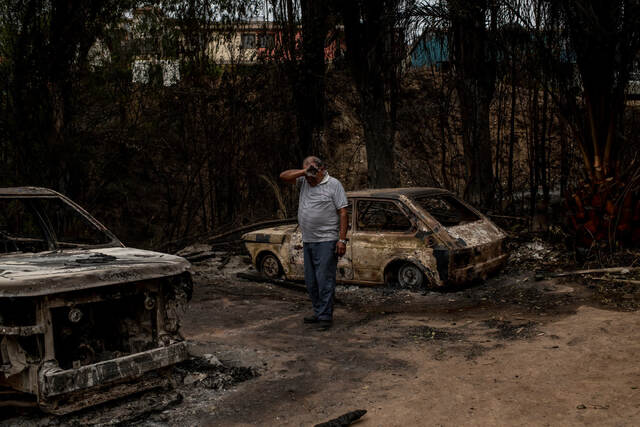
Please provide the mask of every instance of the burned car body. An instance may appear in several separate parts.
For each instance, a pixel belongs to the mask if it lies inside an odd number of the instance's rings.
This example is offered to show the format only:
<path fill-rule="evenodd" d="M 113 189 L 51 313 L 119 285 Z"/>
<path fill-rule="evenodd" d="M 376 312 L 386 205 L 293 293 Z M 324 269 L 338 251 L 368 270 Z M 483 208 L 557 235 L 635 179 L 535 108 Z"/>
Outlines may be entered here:
<path fill-rule="evenodd" d="M 434 188 L 398 188 L 348 192 L 349 208 L 349 226 L 346 254 L 338 261 L 338 282 L 349 283 L 376 284 L 396 282 L 405 287 L 438 287 L 449 283 L 456 284 L 484 277 L 500 268 L 506 258 L 503 248 L 505 234 L 484 215 L 446 190 Z M 284 275 L 288 279 L 300 280 L 304 279 L 304 271 L 301 233 L 296 223 L 251 232 L 244 235 L 243 240 L 257 269 L 270 278 Z"/>
<path fill-rule="evenodd" d="M 180 257 L 126 247 L 107 229 L 76 204 L 55 191 L 39 188 L 0 188 L 0 406 L 38 406 L 45 411 L 57 414 L 69 412 L 146 389 L 165 385 L 169 381 L 162 371 L 188 357 L 186 345 L 179 332 L 179 319 L 191 297 L 192 287 L 189 262 Z"/>

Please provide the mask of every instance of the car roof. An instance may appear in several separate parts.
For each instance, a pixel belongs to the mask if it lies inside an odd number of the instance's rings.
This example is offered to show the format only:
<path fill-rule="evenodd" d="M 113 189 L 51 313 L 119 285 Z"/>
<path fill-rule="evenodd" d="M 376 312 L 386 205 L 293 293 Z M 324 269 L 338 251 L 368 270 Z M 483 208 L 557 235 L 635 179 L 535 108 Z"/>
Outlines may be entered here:
<path fill-rule="evenodd" d="M 47 188 L 37 187 L 8 187 L 4 188 L 0 188 L 0 196 L 59 196 L 59 193 L 53 190 Z"/>
<path fill-rule="evenodd" d="M 405 188 L 396 188 L 374 189 L 370 189 L 347 192 L 347 197 L 354 198 L 374 198 L 397 199 L 401 196 L 405 196 L 411 198 L 422 196 L 428 196 L 440 194 L 449 194 L 449 191 L 441 188 L 425 187 L 407 187 Z"/>

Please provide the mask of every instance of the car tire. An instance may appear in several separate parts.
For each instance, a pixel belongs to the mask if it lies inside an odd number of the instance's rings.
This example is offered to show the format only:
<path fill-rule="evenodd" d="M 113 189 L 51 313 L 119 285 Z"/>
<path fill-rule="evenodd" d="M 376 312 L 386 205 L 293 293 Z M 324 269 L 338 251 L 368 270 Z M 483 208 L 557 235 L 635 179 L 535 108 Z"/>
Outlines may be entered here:
<path fill-rule="evenodd" d="M 422 288 L 425 278 L 424 274 L 419 267 L 412 263 L 405 263 L 399 268 L 397 277 L 400 287 L 405 288 L 414 289 L 418 289 Z"/>
<path fill-rule="evenodd" d="M 268 253 L 261 257 L 259 265 L 259 269 L 262 274 L 269 279 L 275 279 L 279 278 L 282 274 L 282 268 L 278 259 L 273 253 Z"/>

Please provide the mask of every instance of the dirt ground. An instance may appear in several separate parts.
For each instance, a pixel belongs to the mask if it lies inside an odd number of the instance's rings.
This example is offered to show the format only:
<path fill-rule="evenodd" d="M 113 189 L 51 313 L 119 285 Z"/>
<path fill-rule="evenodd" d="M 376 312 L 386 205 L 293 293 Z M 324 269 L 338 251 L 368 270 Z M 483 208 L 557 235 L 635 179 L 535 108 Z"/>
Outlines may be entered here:
<path fill-rule="evenodd" d="M 195 294 L 183 323 L 183 335 L 192 342 L 192 352 L 214 362 L 216 375 L 210 376 L 193 367 L 182 367 L 179 387 L 173 391 L 155 391 L 66 417 L 43 416 L 37 413 L 5 414 L 2 425 L 78 425 L 83 424 L 196 425 L 272 425 L 311 426 L 360 408 L 367 411 L 357 426 L 562 425 L 638 425 L 640 421 L 640 370 L 638 366 L 640 317 L 633 304 L 639 296 L 627 288 L 619 298 L 603 297 L 598 287 L 587 281 L 563 277 L 553 278 L 533 271 L 555 259 L 535 242 L 515 248 L 508 267 L 498 276 L 462 289 L 422 293 L 386 288 L 338 287 L 334 327 L 324 332 L 302 323 L 302 317 L 309 314 L 310 304 L 301 286 L 282 286 L 239 279 L 235 274 L 248 268 L 246 257 L 221 254 L 195 264 Z"/>

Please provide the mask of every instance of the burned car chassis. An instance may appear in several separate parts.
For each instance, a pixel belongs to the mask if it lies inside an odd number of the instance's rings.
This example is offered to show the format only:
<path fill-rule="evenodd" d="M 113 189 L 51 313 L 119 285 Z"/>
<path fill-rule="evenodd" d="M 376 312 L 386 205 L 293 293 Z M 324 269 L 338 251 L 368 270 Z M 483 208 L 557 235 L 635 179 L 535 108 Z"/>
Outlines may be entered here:
<path fill-rule="evenodd" d="M 506 235 L 484 215 L 446 190 L 426 187 L 382 189 L 347 192 L 349 217 L 345 255 L 338 260 L 337 281 L 343 283 L 372 284 L 396 284 L 408 288 L 435 288 L 450 284 L 459 284 L 486 277 L 499 269 L 507 257 L 503 245 Z M 304 280 L 304 264 L 302 236 L 297 224 L 288 224 L 249 232 L 242 237 L 256 269 L 269 278 L 276 278 L 283 274 L 287 279 Z"/>
<path fill-rule="evenodd" d="M 143 390 L 167 385 L 169 378 L 163 370 L 188 358 L 186 345 L 179 332 L 179 320 L 191 297 L 192 285 L 188 262 L 182 258 L 153 252 L 126 248 L 116 240 L 112 243 L 95 249 L 85 247 L 36 253 L 6 252 L 0 256 L 0 406 L 37 406 L 49 413 L 63 414 Z M 50 194 L 47 189 L 30 189 L 34 192 Z"/>
<path fill-rule="evenodd" d="M 95 289 L 28 298 L 0 298 L 0 312 L 2 316 L 0 328 L 0 371 L 9 376 L 0 383 L 7 388 L 0 393 L 13 398 L 2 401 L 4 405 L 21 405 L 36 404 L 46 411 L 61 414 L 122 396 L 146 388 L 164 385 L 165 379 L 158 376 L 155 381 L 135 382 L 128 386 L 124 383 L 139 379 L 147 373 L 169 366 L 187 358 L 186 348 L 178 331 L 178 316 L 185 307 L 191 291 L 189 276 L 178 276 L 168 280 L 153 280 Z M 106 385 L 110 388 L 107 394 L 96 393 Z M 93 391 L 89 397 L 87 391 Z"/>

